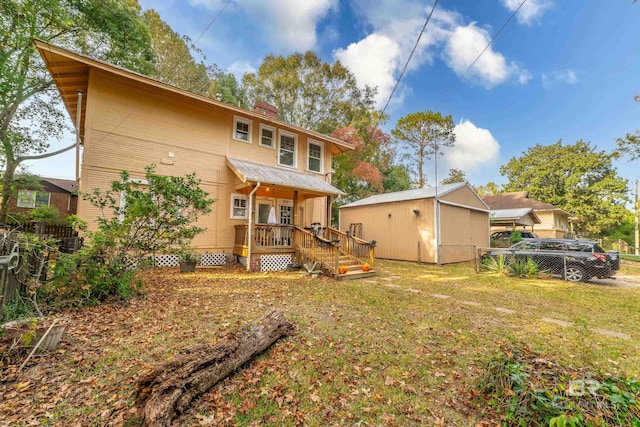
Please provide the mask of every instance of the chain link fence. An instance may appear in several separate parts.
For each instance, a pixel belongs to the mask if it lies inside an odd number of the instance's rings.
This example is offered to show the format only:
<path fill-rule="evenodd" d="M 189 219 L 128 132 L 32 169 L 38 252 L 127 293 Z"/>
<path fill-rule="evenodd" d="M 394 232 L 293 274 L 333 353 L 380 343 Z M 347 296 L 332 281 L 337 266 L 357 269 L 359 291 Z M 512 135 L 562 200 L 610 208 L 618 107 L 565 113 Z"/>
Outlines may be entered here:
<path fill-rule="evenodd" d="M 593 278 L 605 278 L 613 276 L 619 268 L 619 257 L 617 253 L 601 253 L 593 252 L 593 246 L 586 243 L 567 244 L 557 241 L 543 243 L 557 245 L 559 246 L 555 248 L 542 248 L 536 245 L 536 242 L 528 242 L 517 250 L 505 248 L 478 248 L 476 258 L 476 271 L 491 271 L 516 277 L 549 276 L 575 282 L 587 281 Z"/>

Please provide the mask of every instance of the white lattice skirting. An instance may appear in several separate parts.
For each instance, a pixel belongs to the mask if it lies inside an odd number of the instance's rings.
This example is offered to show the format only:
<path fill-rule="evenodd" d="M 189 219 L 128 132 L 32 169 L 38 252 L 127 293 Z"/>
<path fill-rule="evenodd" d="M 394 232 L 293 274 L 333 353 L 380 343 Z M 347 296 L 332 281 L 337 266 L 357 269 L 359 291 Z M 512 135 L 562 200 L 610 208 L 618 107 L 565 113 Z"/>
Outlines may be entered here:
<path fill-rule="evenodd" d="M 289 254 L 284 254 L 280 255 L 260 255 L 260 271 L 279 271 L 286 270 L 289 265 L 293 262 L 293 257 Z"/>
<path fill-rule="evenodd" d="M 227 264 L 227 254 L 223 253 L 208 253 L 200 255 L 200 261 L 199 265 L 204 266 L 222 266 Z M 179 265 L 180 258 L 176 255 L 155 255 L 155 265 L 159 267 L 175 267 Z"/>

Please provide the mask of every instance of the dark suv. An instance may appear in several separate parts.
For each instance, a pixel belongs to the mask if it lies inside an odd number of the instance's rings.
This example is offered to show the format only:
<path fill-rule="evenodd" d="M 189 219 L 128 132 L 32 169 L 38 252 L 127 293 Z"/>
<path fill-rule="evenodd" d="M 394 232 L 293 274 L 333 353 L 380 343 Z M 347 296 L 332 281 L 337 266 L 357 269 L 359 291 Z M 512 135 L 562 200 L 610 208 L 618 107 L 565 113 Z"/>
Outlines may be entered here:
<path fill-rule="evenodd" d="M 522 239 L 535 238 L 538 236 L 528 231 L 510 230 L 500 231 L 495 232 L 490 235 L 491 247 L 502 247 L 506 248 L 510 246 L 515 243 L 512 239 L 512 237 L 515 233 L 519 233 L 519 234 Z"/>
<path fill-rule="evenodd" d="M 530 258 L 537 263 L 541 271 L 546 271 L 551 274 L 558 275 L 571 282 L 587 281 L 594 277 L 603 278 L 612 277 L 619 268 L 620 263 L 618 253 L 614 251 L 606 252 L 595 242 L 570 239 L 548 239 L 534 238 L 521 241 L 508 248 L 491 251 L 490 256 L 495 257 L 502 254 L 508 260 L 513 258 L 520 259 Z"/>

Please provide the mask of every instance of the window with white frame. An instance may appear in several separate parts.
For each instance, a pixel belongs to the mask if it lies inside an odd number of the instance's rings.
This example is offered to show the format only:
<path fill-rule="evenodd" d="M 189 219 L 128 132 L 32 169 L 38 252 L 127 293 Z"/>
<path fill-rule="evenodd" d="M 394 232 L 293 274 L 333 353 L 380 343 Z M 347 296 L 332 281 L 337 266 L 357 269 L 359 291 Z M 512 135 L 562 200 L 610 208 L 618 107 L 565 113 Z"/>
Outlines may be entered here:
<path fill-rule="evenodd" d="M 248 204 L 248 199 L 246 195 L 238 194 L 231 194 L 231 204 L 230 217 L 233 219 L 243 219 L 247 218 Z"/>
<path fill-rule="evenodd" d="M 251 143 L 251 127 L 252 121 L 239 116 L 234 116 L 233 139 L 249 143 Z"/>
<path fill-rule="evenodd" d="M 261 124 L 260 127 L 260 136 L 259 145 L 265 147 L 271 148 L 275 148 L 275 128 L 267 125 Z"/>
<path fill-rule="evenodd" d="M 120 197 L 119 212 L 118 219 L 120 223 L 124 222 L 125 215 L 126 211 L 126 200 L 127 194 L 125 190 L 120 192 Z M 130 178 L 125 182 L 130 182 L 134 183 L 139 184 L 139 189 L 143 186 L 148 186 L 149 184 L 148 180 L 132 178 Z"/>
<path fill-rule="evenodd" d="M 307 167 L 309 171 L 318 172 L 322 172 L 322 167 L 323 147 L 321 143 L 314 141 L 308 141 L 308 163 Z"/>
<path fill-rule="evenodd" d="M 22 208 L 35 208 L 43 206 L 48 206 L 50 202 L 50 192 L 45 192 L 29 190 L 19 190 L 17 197 L 17 207 Z"/>
<path fill-rule="evenodd" d="M 297 136 L 297 135 L 288 132 L 280 131 L 279 140 L 279 164 L 285 166 L 296 167 Z"/>

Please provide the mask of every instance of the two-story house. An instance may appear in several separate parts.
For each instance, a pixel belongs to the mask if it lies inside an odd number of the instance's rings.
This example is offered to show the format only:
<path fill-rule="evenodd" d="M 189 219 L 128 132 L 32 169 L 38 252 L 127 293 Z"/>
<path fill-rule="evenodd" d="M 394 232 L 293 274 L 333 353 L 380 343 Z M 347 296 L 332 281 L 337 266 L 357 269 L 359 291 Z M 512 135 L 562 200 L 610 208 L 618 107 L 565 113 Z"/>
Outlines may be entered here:
<path fill-rule="evenodd" d="M 328 229 L 332 201 L 343 192 L 331 185 L 332 157 L 354 149 L 349 143 L 278 120 L 274 107 L 258 102 L 252 111 L 189 92 L 134 72 L 40 41 L 35 42 L 72 120 L 79 123 L 82 150 L 79 191 L 86 194 L 97 188 L 106 189 L 125 169 L 133 179 L 143 179 L 145 165 L 156 164 L 156 173 L 169 176 L 181 176 L 194 172 L 202 181 L 201 186 L 215 200 L 211 213 L 198 222 L 207 231 L 195 238 L 194 245 L 204 254 L 236 254 L 240 261 L 253 269 L 271 269 L 287 267 L 306 236 L 301 233 L 313 225 Z M 94 228 L 98 210 L 80 198 L 77 213 Z"/>

